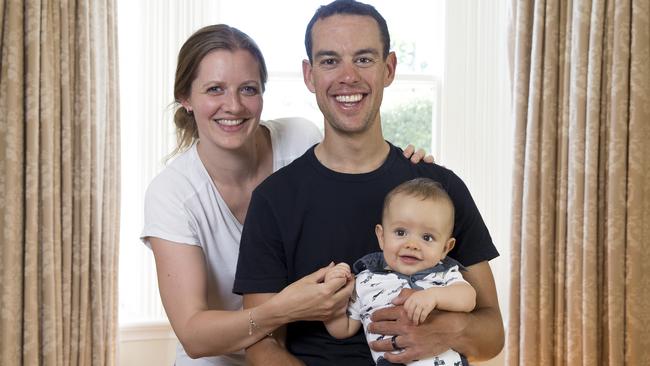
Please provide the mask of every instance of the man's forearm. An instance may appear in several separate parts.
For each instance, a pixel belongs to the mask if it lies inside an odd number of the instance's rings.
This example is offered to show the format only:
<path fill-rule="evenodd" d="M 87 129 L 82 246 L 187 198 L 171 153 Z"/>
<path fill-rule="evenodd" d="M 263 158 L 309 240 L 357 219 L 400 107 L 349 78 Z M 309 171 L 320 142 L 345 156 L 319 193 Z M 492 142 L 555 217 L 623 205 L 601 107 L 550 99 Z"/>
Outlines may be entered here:
<path fill-rule="evenodd" d="M 246 350 L 246 361 L 247 365 L 260 366 L 304 366 L 304 363 L 288 352 L 285 347 L 278 342 L 278 340 L 271 337 L 267 337 L 247 349 Z"/>
<path fill-rule="evenodd" d="M 466 325 L 459 338 L 452 340 L 451 348 L 467 357 L 469 361 L 474 362 L 487 360 L 495 357 L 502 350 L 504 343 L 504 331 L 501 316 L 498 309 L 490 308 L 479 308 L 470 313 L 456 313 L 460 316 L 467 318 Z"/>

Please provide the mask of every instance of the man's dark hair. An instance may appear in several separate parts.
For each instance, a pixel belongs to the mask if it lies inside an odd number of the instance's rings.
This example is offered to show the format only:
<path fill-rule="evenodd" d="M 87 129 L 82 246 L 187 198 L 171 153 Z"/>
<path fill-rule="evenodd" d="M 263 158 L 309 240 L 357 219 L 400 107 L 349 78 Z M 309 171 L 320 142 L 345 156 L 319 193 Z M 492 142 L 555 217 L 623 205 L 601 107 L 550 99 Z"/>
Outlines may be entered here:
<path fill-rule="evenodd" d="M 306 50 L 310 63 L 313 63 L 312 50 L 312 29 L 317 20 L 339 14 L 369 16 L 373 18 L 377 22 L 380 32 L 381 38 L 383 45 L 383 58 L 386 59 L 389 53 L 390 47 L 390 37 L 386 21 L 378 11 L 373 6 L 353 0 L 337 0 L 327 5 L 320 6 L 308 24 L 305 35 L 305 44 Z"/>

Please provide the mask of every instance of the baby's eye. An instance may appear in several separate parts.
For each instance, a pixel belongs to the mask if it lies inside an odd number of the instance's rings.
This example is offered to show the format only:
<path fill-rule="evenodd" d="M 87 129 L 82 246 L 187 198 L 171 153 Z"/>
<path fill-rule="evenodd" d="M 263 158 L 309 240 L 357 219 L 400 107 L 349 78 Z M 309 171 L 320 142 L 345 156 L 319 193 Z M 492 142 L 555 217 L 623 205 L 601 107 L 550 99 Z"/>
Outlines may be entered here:
<path fill-rule="evenodd" d="M 253 86 L 245 86 L 241 88 L 241 92 L 243 95 L 252 96 L 257 95 L 258 93 L 258 88 L 257 88 Z"/>
<path fill-rule="evenodd" d="M 399 237 L 405 236 L 406 235 L 406 231 L 403 229 L 396 229 L 395 232 L 395 234 Z"/>
<path fill-rule="evenodd" d="M 427 242 L 431 242 L 435 240 L 434 239 L 432 235 L 430 234 L 424 234 L 422 237 L 423 240 Z"/>

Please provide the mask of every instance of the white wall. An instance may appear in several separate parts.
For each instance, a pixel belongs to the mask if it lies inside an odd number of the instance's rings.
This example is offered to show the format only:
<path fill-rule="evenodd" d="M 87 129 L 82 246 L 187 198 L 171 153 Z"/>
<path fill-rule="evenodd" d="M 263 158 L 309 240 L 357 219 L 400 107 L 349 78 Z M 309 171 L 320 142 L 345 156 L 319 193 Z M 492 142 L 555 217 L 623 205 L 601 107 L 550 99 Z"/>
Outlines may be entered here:
<path fill-rule="evenodd" d="M 174 364 L 175 352 L 177 341 L 169 323 L 143 323 L 141 324 L 132 324 L 120 327 L 119 335 L 118 356 L 118 366 L 170 366 Z"/>

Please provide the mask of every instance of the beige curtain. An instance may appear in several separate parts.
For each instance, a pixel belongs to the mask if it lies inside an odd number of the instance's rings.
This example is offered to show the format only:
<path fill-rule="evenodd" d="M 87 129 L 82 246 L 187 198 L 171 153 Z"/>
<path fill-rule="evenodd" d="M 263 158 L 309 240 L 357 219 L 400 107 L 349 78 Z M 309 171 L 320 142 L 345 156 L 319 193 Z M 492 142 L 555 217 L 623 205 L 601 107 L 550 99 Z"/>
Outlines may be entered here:
<path fill-rule="evenodd" d="M 507 365 L 650 365 L 650 2 L 646 0 L 514 0 L 514 110 L 516 123 L 512 244 L 512 275 L 507 347 Z"/>
<path fill-rule="evenodd" d="M 0 365 L 115 365 L 117 294 L 117 246 L 119 235 L 119 143 L 117 82 L 116 19 L 114 0 L 3 0 L 0 4 L 0 38 L 2 51 L 0 65 L 0 276 Z"/>

